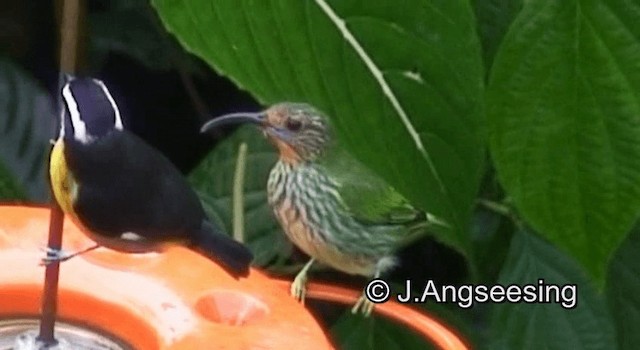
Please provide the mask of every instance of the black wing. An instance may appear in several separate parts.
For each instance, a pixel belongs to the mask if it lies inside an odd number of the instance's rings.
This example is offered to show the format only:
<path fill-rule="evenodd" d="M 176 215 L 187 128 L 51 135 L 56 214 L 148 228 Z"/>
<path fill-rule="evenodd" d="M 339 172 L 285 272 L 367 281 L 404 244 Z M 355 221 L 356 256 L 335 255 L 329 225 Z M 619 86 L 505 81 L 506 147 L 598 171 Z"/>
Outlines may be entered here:
<path fill-rule="evenodd" d="M 79 185 L 78 197 L 74 206 L 79 217 L 88 228 L 96 233 L 111 237 L 116 237 L 125 232 L 133 232 L 146 238 L 162 240 L 168 238 L 187 237 L 194 230 L 198 230 L 206 216 L 197 196 L 179 170 L 162 154 L 135 135 L 126 131 L 115 131 L 92 143 L 81 145 L 72 141 L 67 143 L 67 162 Z"/>

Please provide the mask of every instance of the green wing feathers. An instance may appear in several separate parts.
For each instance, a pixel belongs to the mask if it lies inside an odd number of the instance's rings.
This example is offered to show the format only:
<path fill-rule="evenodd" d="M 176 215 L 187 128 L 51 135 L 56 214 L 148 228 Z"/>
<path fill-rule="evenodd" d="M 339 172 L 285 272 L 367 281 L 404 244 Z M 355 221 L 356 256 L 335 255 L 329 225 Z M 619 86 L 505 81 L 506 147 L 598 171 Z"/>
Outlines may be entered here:
<path fill-rule="evenodd" d="M 378 175 L 345 151 L 336 150 L 326 156 L 321 163 L 329 175 L 340 187 L 339 191 L 345 208 L 358 220 L 367 223 L 381 225 L 404 225 L 408 230 L 399 230 L 398 234 L 405 234 L 410 236 L 423 234 L 431 224 L 447 225 L 442 221 L 438 220 L 411 205 L 409 201 Z"/>

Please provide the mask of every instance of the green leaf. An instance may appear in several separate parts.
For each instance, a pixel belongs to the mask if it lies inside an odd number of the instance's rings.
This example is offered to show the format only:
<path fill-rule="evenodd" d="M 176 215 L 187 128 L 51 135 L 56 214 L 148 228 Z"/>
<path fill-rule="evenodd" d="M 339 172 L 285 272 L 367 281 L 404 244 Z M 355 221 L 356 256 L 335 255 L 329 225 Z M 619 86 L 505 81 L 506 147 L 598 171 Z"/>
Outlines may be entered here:
<path fill-rule="evenodd" d="M 365 318 L 360 315 L 353 315 L 347 310 L 333 326 L 331 330 L 337 346 L 337 348 L 344 350 L 374 349 L 399 349 L 436 349 L 434 345 L 428 343 L 414 332 L 384 318 L 371 317 Z"/>
<path fill-rule="evenodd" d="M 502 216 L 484 209 L 479 209 L 474 212 L 472 223 L 471 231 L 477 267 L 479 274 L 479 281 L 486 283 L 495 281 L 504 263 L 509 247 L 509 242 L 512 235 L 513 227 L 504 223 L 509 220 Z"/>
<path fill-rule="evenodd" d="M 237 160 L 238 149 L 243 142 L 247 144 L 247 152 L 244 189 L 245 236 L 247 243 L 255 255 L 255 263 L 261 267 L 275 259 L 289 256 L 291 247 L 274 217 L 267 201 L 266 186 L 268 175 L 277 158 L 275 150 L 258 131 L 254 126 L 245 126 L 240 128 L 230 137 L 219 143 L 193 171 L 190 175 L 190 180 L 200 196 L 208 214 L 228 231 L 232 232 L 233 213 L 232 197 L 235 167 Z"/>
<path fill-rule="evenodd" d="M 637 255 L 640 251 L 640 226 L 636 228 L 620 247 L 612 260 L 609 270 L 607 285 L 607 295 L 616 324 L 617 336 L 619 344 L 621 350 L 634 350 L 640 348 L 640 332 L 638 332 L 638 325 L 640 325 L 640 260 Z"/>
<path fill-rule="evenodd" d="M 494 57 L 510 25 L 522 7 L 522 0 L 475 0 L 475 7 L 481 41 L 482 43 L 484 60 L 487 71 L 489 71 L 492 65 Z"/>
<path fill-rule="evenodd" d="M 88 19 L 91 27 L 90 44 L 91 62 L 102 62 L 109 53 L 116 52 L 129 56 L 150 69 L 161 70 L 172 70 L 179 64 L 187 71 L 191 73 L 201 73 L 203 66 L 196 58 L 183 51 L 177 42 L 165 32 L 154 11 L 146 0 L 119 0 L 110 2 L 107 11 L 91 13 Z"/>
<path fill-rule="evenodd" d="M 615 1 L 551 1 L 533 0 L 527 2 L 508 33 L 495 60 L 487 98 L 491 151 L 500 179 L 522 216 L 541 234 L 570 253 L 583 264 L 599 285 L 603 284 L 607 264 L 613 251 L 623 239 L 640 211 L 640 71 L 637 66 L 640 61 L 640 4 Z"/>
<path fill-rule="evenodd" d="M 532 234 L 520 232 L 514 236 L 506 263 L 498 282 L 504 286 L 512 284 L 523 286 L 529 284 L 539 287 L 539 279 L 544 279 L 544 286 L 558 285 L 561 293 L 552 292 L 553 298 L 551 303 L 513 303 L 507 302 L 495 305 L 492 333 L 492 342 L 489 349 L 615 349 L 613 321 L 609 315 L 604 295 L 598 293 L 596 289 L 576 262 L 548 243 Z M 573 299 L 575 295 L 576 308 L 566 309 L 561 305 L 571 306 Z M 576 293 L 572 294 L 568 285 L 575 285 Z M 554 299 L 556 295 L 560 296 L 559 300 Z"/>
<path fill-rule="evenodd" d="M 11 200 L 24 200 L 25 198 L 22 187 L 17 183 L 15 178 L 11 172 L 5 169 L 4 165 L 0 162 L 0 202 L 3 202 Z"/>
<path fill-rule="evenodd" d="M 35 81 L 15 65 L 0 56 L 0 116 L 0 172 L 0 199 L 28 199 L 32 201 L 45 202 L 49 196 L 48 185 L 46 174 L 47 165 L 48 141 L 51 136 L 50 132 L 56 128 L 57 121 L 49 97 Z"/>
<path fill-rule="evenodd" d="M 220 73 L 229 77 L 239 86 L 249 91 L 265 105 L 285 100 L 310 102 L 331 116 L 346 147 L 416 205 L 448 221 L 456 229 L 438 237 L 467 252 L 469 247 L 468 224 L 481 173 L 483 158 L 482 105 L 483 69 L 472 9 L 466 0 L 429 1 L 406 0 L 401 7 L 394 1 L 333 0 L 209 1 L 152 0 L 154 5 L 168 30 L 176 35 L 185 48 L 202 58 Z"/>

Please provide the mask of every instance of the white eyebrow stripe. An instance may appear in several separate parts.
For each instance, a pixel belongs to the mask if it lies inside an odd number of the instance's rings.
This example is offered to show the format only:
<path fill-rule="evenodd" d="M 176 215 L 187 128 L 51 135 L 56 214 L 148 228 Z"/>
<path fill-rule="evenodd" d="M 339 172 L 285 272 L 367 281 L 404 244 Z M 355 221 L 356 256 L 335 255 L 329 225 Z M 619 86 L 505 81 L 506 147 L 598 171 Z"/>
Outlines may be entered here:
<path fill-rule="evenodd" d="M 65 135 L 65 130 L 66 120 L 65 115 L 67 108 L 63 102 L 59 107 L 60 109 L 60 128 L 59 132 L 58 139 L 63 139 Z M 66 77 L 66 82 L 63 86 L 63 89 L 70 84 L 68 83 L 74 79 L 70 77 L 69 77 L 67 79 Z"/>
<path fill-rule="evenodd" d="M 66 84 L 63 89 L 62 94 L 65 101 L 67 105 L 67 110 L 69 111 L 74 130 L 74 138 L 79 141 L 83 143 L 87 143 L 88 141 L 86 129 L 86 124 L 82 121 L 78 107 L 78 106 L 70 90 L 70 84 Z"/>
<path fill-rule="evenodd" d="M 93 81 L 99 85 L 105 94 L 111 105 L 114 111 L 115 115 L 115 128 L 119 130 L 123 130 L 123 125 L 119 109 L 115 101 L 110 93 L 108 89 L 102 81 L 97 79 L 93 79 Z"/>
<path fill-rule="evenodd" d="M 63 139 L 65 135 L 65 111 L 67 109 L 63 106 L 61 106 L 60 120 L 60 128 L 59 132 L 58 139 Z"/>

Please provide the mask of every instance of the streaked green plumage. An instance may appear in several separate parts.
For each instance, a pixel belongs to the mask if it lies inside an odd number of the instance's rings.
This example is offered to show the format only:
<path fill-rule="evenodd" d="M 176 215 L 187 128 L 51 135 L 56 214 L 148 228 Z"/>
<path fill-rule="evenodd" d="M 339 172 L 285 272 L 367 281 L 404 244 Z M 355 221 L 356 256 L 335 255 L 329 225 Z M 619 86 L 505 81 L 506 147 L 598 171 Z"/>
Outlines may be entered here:
<path fill-rule="evenodd" d="M 372 276 L 382 273 L 394 264 L 393 252 L 411 237 L 411 226 L 419 222 L 422 214 L 416 210 L 399 194 L 366 167 L 343 151 L 336 150 L 336 154 L 315 162 L 303 161 L 294 165 L 281 160 L 276 165 L 269 176 L 268 189 L 269 201 L 285 232 L 292 241 L 305 252 L 319 261 L 343 272 L 368 276 Z M 292 230 L 292 220 L 298 220 L 309 229 L 309 236 Z M 346 259 L 337 259 L 336 254 L 346 256 Z M 290 210 L 295 211 L 295 215 L 285 215 Z M 348 164 L 348 168 L 340 168 Z"/>
<path fill-rule="evenodd" d="M 259 124 L 267 136 L 280 151 L 280 159 L 271 171 L 267 186 L 269 202 L 288 239 L 313 258 L 295 278 L 291 291 L 293 295 L 304 300 L 306 276 L 307 270 L 315 260 L 347 273 L 377 277 L 396 264 L 395 254 L 398 248 L 424 233 L 432 217 L 414 208 L 406 199 L 375 173 L 347 152 L 335 138 L 328 118 L 311 105 L 298 103 L 282 103 L 273 106 L 261 113 L 227 115 L 204 125 L 203 130 L 232 121 L 243 121 Z M 367 315 L 374 305 L 362 296 L 353 309 L 354 313 L 360 307 Z"/>
<path fill-rule="evenodd" d="M 341 148 L 335 147 L 327 151 L 327 155 L 318 160 L 318 165 L 324 169 L 325 173 L 339 185 L 339 190 L 344 204 L 349 213 L 365 223 L 380 224 L 387 224 L 391 223 L 404 225 L 414 223 L 416 219 L 420 218 L 422 213 L 414 208 L 403 196 L 376 174 Z"/>

